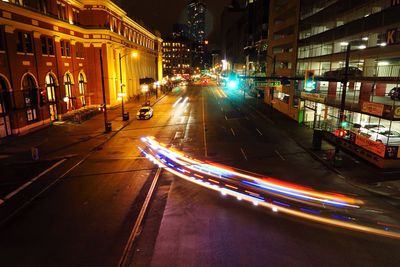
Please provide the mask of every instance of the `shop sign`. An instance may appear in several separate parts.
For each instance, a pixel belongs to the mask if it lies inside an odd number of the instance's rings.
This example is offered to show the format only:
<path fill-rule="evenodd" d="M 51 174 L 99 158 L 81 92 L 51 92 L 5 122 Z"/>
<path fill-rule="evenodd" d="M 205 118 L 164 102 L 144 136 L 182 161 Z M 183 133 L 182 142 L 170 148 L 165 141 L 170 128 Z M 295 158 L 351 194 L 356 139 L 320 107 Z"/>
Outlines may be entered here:
<path fill-rule="evenodd" d="M 281 86 L 281 82 L 279 81 L 273 81 L 266 83 L 266 86 L 272 87 L 276 87 Z"/>
<path fill-rule="evenodd" d="M 361 135 L 357 135 L 355 141 L 356 144 L 361 147 L 378 155 L 382 157 L 384 157 L 386 152 L 385 145 L 382 143 L 371 140 L 368 138 Z"/>
<path fill-rule="evenodd" d="M 363 102 L 362 105 L 361 111 L 366 113 L 374 115 L 381 116 L 383 115 L 384 108 L 384 104 L 369 102 Z"/>
<path fill-rule="evenodd" d="M 325 103 L 325 96 L 323 96 L 319 94 L 315 93 L 301 92 L 301 98 L 317 102 L 324 103 Z"/>
<path fill-rule="evenodd" d="M 396 107 L 394 111 L 394 118 L 400 118 L 400 107 Z"/>

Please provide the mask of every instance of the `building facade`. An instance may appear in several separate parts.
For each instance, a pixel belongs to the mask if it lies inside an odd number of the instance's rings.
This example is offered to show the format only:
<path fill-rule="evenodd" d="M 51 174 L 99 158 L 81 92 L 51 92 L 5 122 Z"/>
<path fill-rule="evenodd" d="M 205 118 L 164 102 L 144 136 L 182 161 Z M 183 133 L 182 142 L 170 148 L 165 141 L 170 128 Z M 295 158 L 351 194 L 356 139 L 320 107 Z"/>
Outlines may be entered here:
<path fill-rule="evenodd" d="M 310 1 L 302 0 L 299 18 L 296 76 L 304 76 L 305 72 L 311 70 L 315 75 L 315 88 L 307 88 L 302 81 L 298 81 L 295 91 L 295 97 L 299 97 L 299 120 L 313 128 L 317 127 L 332 135 L 337 128 L 344 128 L 348 134 L 342 143 L 361 156 L 379 166 L 399 167 L 400 123 L 400 94 L 396 93 L 400 85 L 400 19 L 398 15 L 400 11 L 400 1 L 387 0 L 369 1 L 364 0 L 344 1 Z"/>
<path fill-rule="evenodd" d="M 191 50 L 191 45 L 190 41 L 183 37 L 173 37 L 171 38 L 166 38 L 163 43 L 163 65 L 164 75 L 173 76 L 179 74 L 192 74 Z"/>
<path fill-rule="evenodd" d="M 300 0 L 270 0 L 269 11 L 268 34 L 267 62 L 266 75 L 268 77 L 276 76 L 287 77 L 295 77 L 296 72 L 297 52 L 298 20 L 299 16 L 300 4 Z M 296 82 L 292 80 L 288 83 L 280 86 L 268 87 L 265 93 L 265 102 L 273 106 L 274 108 L 296 120 L 298 117 L 298 99 L 296 98 L 295 91 Z"/>
<path fill-rule="evenodd" d="M 60 119 L 64 114 L 82 107 L 103 104 L 100 54 L 103 60 L 104 80 L 104 87 L 107 105 L 119 105 L 118 94 L 124 92 L 126 100 L 140 93 L 138 79 L 150 77 L 159 81 L 162 77 L 162 64 L 161 39 L 129 18 L 124 11 L 111 1 L 85 0 L 56 0 L 46 1 L 2 0 L 0 4 L 0 129 L 0 137 L 22 134 Z"/>
<path fill-rule="evenodd" d="M 201 43 L 204 41 L 205 37 L 205 30 L 206 23 L 205 25 L 206 15 L 206 5 L 200 1 L 198 0 L 193 0 L 188 3 L 187 7 L 188 17 L 187 24 L 188 28 L 189 38 L 191 41 Z"/>

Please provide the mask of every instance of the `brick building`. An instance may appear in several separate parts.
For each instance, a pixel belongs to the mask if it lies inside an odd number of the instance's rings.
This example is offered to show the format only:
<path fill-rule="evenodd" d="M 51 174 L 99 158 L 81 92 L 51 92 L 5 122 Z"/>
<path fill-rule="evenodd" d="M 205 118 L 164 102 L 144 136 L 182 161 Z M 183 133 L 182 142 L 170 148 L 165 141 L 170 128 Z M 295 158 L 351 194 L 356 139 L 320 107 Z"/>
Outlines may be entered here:
<path fill-rule="evenodd" d="M 2 0 L 0 5 L 0 137 L 22 134 L 60 119 L 64 114 L 83 107 L 103 104 L 100 54 L 102 54 L 107 105 L 119 105 L 118 94 L 124 91 L 126 100 L 140 94 L 139 80 L 145 78 L 162 79 L 161 38 L 129 18 L 124 11 L 111 1 L 105 0 L 29 0 Z M 120 81 L 122 75 L 122 85 Z"/>

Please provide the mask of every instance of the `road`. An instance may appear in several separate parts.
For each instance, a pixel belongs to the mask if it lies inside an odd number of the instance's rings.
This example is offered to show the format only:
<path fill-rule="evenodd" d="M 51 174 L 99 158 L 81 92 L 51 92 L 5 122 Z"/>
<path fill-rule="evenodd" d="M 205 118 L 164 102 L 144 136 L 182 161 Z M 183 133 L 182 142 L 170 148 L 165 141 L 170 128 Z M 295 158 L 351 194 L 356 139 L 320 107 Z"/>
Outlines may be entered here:
<path fill-rule="evenodd" d="M 94 151 L 86 141 L 76 146 L 73 151 L 79 151 L 80 145 L 85 152 L 75 159 L 67 161 L 63 166 L 42 179 L 58 178 L 58 182 L 18 212 L 0 227 L 0 250 L 1 266 L 118 266 L 157 168 L 140 154 L 138 146 L 142 146 L 140 137 L 149 135 L 196 158 L 215 162 L 316 188 L 323 191 L 340 192 L 361 198 L 368 203 L 368 209 L 363 213 L 378 219 L 396 219 L 396 210 L 360 189 L 352 186 L 313 158 L 293 141 L 264 114 L 254 109 L 239 91 L 224 91 L 217 86 L 176 87 L 172 92 L 154 105 L 154 117 L 146 121 L 133 120 L 107 137 L 101 139 L 104 144 L 97 142 Z M 400 248 L 399 241 L 317 224 L 268 211 L 207 190 L 162 171 L 142 227 L 140 228 L 127 261 L 130 266 L 357 266 L 396 266 L 400 259 L 397 252 Z M 84 158 L 80 165 L 64 175 L 69 168 Z"/>
<path fill-rule="evenodd" d="M 267 211 L 205 189 L 171 175 L 165 175 L 164 179 L 171 184 L 168 188 L 164 185 L 150 213 L 139 241 L 136 246 L 134 259 L 131 266 L 339 266 L 396 266 L 399 259 L 395 251 L 400 248 L 398 241 L 316 224 Z M 363 199 L 369 206 L 363 210 L 364 215 L 376 219 L 387 219 L 386 214 L 396 214 L 397 210 L 378 200 L 364 191 L 350 185 L 340 177 L 316 161 L 281 130 L 274 127 L 274 123 L 264 114 L 260 114 L 250 105 L 243 105 L 243 95 L 239 92 L 221 92 L 219 88 L 211 86 L 207 88 L 194 88 L 199 94 L 197 103 L 194 107 L 198 112 L 194 114 L 194 121 L 201 120 L 201 112 L 205 110 L 205 129 L 198 123 L 185 136 L 180 148 L 188 155 L 199 158 L 270 176 L 287 181 L 309 186 L 324 191 L 343 193 Z M 204 151 L 193 148 L 199 146 L 203 129 L 206 134 L 206 146 Z M 165 205 L 164 213 L 159 211 Z"/>

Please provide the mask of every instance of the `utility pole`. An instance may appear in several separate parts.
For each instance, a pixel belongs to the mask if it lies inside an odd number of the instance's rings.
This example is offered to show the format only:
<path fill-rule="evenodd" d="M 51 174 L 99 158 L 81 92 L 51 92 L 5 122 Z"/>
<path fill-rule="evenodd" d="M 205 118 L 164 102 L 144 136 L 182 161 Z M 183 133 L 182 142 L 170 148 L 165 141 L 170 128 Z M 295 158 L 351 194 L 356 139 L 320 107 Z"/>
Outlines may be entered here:
<path fill-rule="evenodd" d="M 104 80 L 104 76 L 103 63 L 102 54 L 102 50 L 101 47 L 99 51 L 100 55 L 100 66 L 101 72 L 102 90 L 103 101 L 104 115 L 104 121 L 105 131 L 106 133 L 111 131 L 111 123 L 108 122 L 107 115 L 106 98 Z"/>

